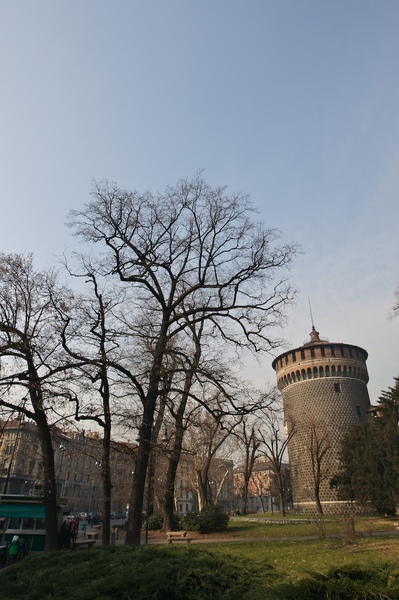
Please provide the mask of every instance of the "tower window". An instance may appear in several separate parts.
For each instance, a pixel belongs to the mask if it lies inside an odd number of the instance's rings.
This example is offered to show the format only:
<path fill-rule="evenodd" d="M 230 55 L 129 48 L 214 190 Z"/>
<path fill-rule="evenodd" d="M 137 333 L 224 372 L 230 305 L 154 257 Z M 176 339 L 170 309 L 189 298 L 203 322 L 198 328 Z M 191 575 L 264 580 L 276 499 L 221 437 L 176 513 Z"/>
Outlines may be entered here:
<path fill-rule="evenodd" d="M 310 349 L 311 355 L 312 359 L 313 358 L 315 357 L 315 353 L 314 348 L 312 348 Z"/>
<path fill-rule="evenodd" d="M 335 348 L 332 344 L 331 349 L 331 354 L 334 358 L 335 356 Z"/>
<path fill-rule="evenodd" d="M 361 407 L 358 405 L 356 405 L 356 412 L 358 416 L 362 416 L 361 413 Z"/>
<path fill-rule="evenodd" d="M 292 358 L 293 362 L 296 362 L 296 356 L 295 352 L 292 352 Z"/>
<path fill-rule="evenodd" d="M 323 347 L 320 348 L 321 352 L 321 356 L 324 357 L 325 357 L 325 348 Z"/>
<path fill-rule="evenodd" d="M 340 383 L 334 383 L 334 390 L 337 394 L 338 393 L 341 391 L 341 387 Z"/>
<path fill-rule="evenodd" d="M 301 350 L 301 359 L 304 360 L 305 358 L 305 352 L 302 348 Z"/>

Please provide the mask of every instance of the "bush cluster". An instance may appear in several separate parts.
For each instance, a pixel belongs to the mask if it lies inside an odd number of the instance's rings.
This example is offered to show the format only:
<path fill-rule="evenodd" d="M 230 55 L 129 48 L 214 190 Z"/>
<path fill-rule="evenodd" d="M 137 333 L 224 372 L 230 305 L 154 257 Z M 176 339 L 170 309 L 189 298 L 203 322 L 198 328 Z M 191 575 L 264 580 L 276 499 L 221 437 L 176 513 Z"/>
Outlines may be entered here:
<path fill-rule="evenodd" d="M 180 518 L 178 514 L 174 512 L 173 519 L 173 529 L 185 528 L 188 531 L 196 531 L 202 533 L 207 533 L 221 531 L 225 531 L 229 521 L 229 515 L 218 505 L 206 506 L 199 514 L 191 512 Z M 158 510 L 153 512 L 148 519 L 148 529 L 152 531 L 157 530 L 161 530 L 163 526 L 163 512 Z M 144 514 L 142 524 L 144 529 L 146 526 L 146 518 Z"/>
<path fill-rule="evenodd" d="M 399 596 L 399 572 L 396 563 L 383 563 L 364 565 L 349 564 L 330 570 L 327 574 L 311 573 L 297 581 L 291 579 L 280 569 L 264 561 L 255 561 L 198 547 L 149 546 L 134 549 L 119 547 L 98 548 L 77 552 L 61 551 L 47 554 L 44 561 L 42 555 L 32 555 L 1 572 L 1 598 L 33 600 L 139 600 L 365 600 L 397 600 Z"/>
<path fill-rule="evenodd" d="M 201 533 L 207 533 L 226 530 L 229 520 L 229 515 L 218 505 L 205 506 L 199 515 L 195 513 L 187 513 L 182 520 L 182 526 L 189 531 L 198 531 Z"/>
<path fill-rule="evenodd" d="M 163 512 L 159 510 L 153 512 L 148 519 L 148 529 L 152 531 L 155 530 L 161 530 L 163 526 Z M 173 529 L 179 529 L 180 525 L 180 519 L 178 514 L 174 512 L 173 517 Z M 147 517 L 143 516 L 142 525 L 144 529 L 146 525 L 146 518 Z"/>

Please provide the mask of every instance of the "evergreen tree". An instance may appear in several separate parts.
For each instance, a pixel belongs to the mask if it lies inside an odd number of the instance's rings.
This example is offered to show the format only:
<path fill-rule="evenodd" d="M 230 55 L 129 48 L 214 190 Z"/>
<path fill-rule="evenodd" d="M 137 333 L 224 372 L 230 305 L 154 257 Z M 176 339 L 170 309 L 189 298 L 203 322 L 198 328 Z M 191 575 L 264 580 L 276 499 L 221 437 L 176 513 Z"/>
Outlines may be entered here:
<path fill-rule="evenodd" d="M 340 468 L 338 473 L 331 482 L 332 487 L 338 487 L 340 499 L 354 501 L 365 507 L 371 507 L 379 513 L 392 516 L 396 514 L 396 508 L 399 496 L 399 430 L 398 426 L 399 394 L 399 378 L 394 378 L 395 384 L 379 397 L 380 414 L 367 423 L 362 423 L 354 427 L 345 437 L 342 444 L 340 458 Z"/>

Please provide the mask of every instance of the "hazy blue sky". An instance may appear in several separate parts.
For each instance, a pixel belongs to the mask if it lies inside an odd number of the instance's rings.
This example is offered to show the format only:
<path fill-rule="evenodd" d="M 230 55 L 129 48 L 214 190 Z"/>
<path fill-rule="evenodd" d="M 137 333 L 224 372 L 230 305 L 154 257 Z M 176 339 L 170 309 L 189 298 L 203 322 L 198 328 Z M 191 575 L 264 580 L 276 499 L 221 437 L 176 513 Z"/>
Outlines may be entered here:
<path fill-rule="evenodd" d="M 283 240 L 299 242 L 304 252 L 293 266 L 292 281 L 301 294 L 283 333 L 291 346 L 301 345 L 311 329 L 308 302 L 310 296 L 316 328 L 331 341 L 353 343 L 369 351 L 370 394 L 372 403 L 399 373 L 398 348 L 399 320 L 387 320 L 398 278 L 399 115 L 399 1 L 392 0 L 0 0 L 1 113 L 0 156 L 1 196 L 1 252 L 33 252 L 38 267 L 53 263 L 61 253 L 77 244 L 64 224 L 70 207 L 81 207 L 89 198 L 92 180 L 107 178 L 125 187 L 157 191 L 202 169 L 209 183 L 249 193 L 267 225 L 282 230 Z M 261 381 L 275 382 L 268 357 L 260 367 L 247 372 Z"/>

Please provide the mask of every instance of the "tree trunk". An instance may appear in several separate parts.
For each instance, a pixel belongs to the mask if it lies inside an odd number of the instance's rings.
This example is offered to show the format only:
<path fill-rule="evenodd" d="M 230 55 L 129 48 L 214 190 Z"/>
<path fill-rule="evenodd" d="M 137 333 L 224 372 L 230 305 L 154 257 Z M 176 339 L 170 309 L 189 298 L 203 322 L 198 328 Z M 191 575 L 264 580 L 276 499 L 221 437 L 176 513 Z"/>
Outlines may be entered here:
<path fill-rule="evenodd" d="M 39 409 L 35 409 L 36 424 L 37 424 L 42 454 L 43 464 L 43 495 L 46 519 L 46 533 L 45 552 L 55 551 L 59 549 L 58 534 L 62 522 L 58 522 L 57 511 L 56 488 L 54 458 L 54 454 L 50 429 L 44 412 Z"/>
<path fill-rule="evenodd" d="M 200 513 L 204 507 L 208 505 L 208 480 L 206 475 L 201 471 L 197 471 L 198 496 L 199 509 Z"/>
<path fill-rule="evenodd" d="M 102 546 L 108 546 L 110 543 L 110 532 L 111 526 L 110 522 L 111 514 L 111 504 L 112 486 L 110 468 L 110 454 L 111 432 L 111 428 L 107 426 L 104 430 L 102 461 L 102 476 L 103 492 L 102 515 Z"/>
<path fill-rule="evenodd" d="M 166 475 L 165 490 L 163 498 L 163 514 L 164 518 L 163 523 L 163 531 L 169 531 L 173 530 L 174 495 L 174 491 L 176 475 L 180 459 L 181 453 L 184 430 L 181 423 L 176 429 L 175 434 L 171 457 L 168 462 L 168 466 Z"/>
<path fill-rule="evenodd" d="M 247 515 L 247 509 L 248 491 L 249 479 L 244 474 L 244 483 L 242 488 L 241 505 L 241 511 L 242 515 Z"/>
<path fill-rule="evenodd" d="M 147 397 L 146 401 L 146 405 L 143 412 L 143 417 L 139 435 L 139 442 L 130 498 L 129 507 L 129 514 L 127 526 L 125 545 L 133 547 L 139 546 L 141 537 L 142 514 L 146 476 L 147 469 L 151 448 L 151 442 L 152 426 L 155 409 L 156 399 L 156 394 L 152 394 L 152 397 Z"/>
<path fill-rule="evenodd" d="M 277 474 L 277 482 L 279 499 L 280 509 L 280 513 L 283 517 L 286 516 L 285 504 L 284 491 L 284 485 L 281 470 L 281 466 L 280 464 L 279 469 L 279 470 Z"/>
<path fill-rule="evenodd" d="M 315 484 L 315 500 L 318 514 L 321 516 L 323 516 L 323 510 L 320 498 L 320 485 L 317 481 Z"/>

